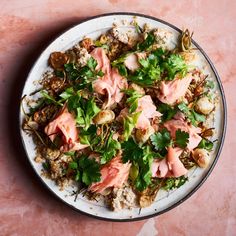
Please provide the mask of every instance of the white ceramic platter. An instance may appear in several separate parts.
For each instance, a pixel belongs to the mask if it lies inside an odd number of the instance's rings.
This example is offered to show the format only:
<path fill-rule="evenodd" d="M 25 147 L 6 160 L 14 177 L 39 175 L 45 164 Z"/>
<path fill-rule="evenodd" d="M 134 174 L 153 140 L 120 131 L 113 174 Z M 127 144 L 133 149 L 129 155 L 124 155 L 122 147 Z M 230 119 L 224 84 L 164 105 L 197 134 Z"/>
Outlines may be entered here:
<path fill-rule="evenodd" d="M 211 161 L 209 166 L 205 169 L 196 168 L 188 173 L 189 181 L 184 185 L 178 189 L 168 193 L 163 191 L 159 192 L 155 201 L 150 207 L 140 210 L 138 207 L 131 210 L 125 210 L 118 212 L 113 212 L 106 208 L 102 202 L 90 201 L 81 195 L 78 196 L 76 201 L 72 194 L 73 188 L 71 187 L 61 192 L 54 182 L 41 176 L 42 165 L 35 162 L 35 146 L 31 137 L 27 135 L 21 130 L 22 141 L 29 160 L 36 173 L 48 188 L 52 192 L 65 203 L 77 210 L 81 212 L 101 219 L 117 221 L 126 221 L 139 220 L 157 215 L 167 211 L 180 204 L 195 192 L 208 176 L 215 165 L 220 153 L 223 143 L 226 125 L 226 108 L 224 95 L 221 83 L 219 77 L 210 60 L 199 46 L 193 41 L 194 46 L 199 49 L 197 53 L 199 57 L 197 64 L 207 74 L 211 80 L 215 81 L 216 86 L 215 90 L 219 97 L 219 104 L 216 110 L 214 125 L 217 131 L 214 138 L 218 140 L 214 146 L 214 150 L 211 155 Z M 78 42 L 85 36 L 96 38 L 111 28 L 114 22 L 124 30 L 134 30 L 134 27 L 122 23 L 129 23 L 133 21 L 134 17 L 140 26 L 147 23 L 153 28 L 163 28 L 169 30 L 174 36 L 172 42 L 174 45 L 181 31 L 174 26 L 155 18 L 138 14 L 128 13 L 112 13 L 93 17 L 73 27 L 54 40 L 41 54 L 31 70 L 25 84 L 22 95 L 28 95 L 37 89 L 37 87 L 34 82 L 40 79 L 42 75 L 48 68 L 48 59 L 50 54 L 55 51 L 63 51 L 71 47 Z M 21 127 L 24 115 L 21 110 L 20 115 L 20 127 Z"/>

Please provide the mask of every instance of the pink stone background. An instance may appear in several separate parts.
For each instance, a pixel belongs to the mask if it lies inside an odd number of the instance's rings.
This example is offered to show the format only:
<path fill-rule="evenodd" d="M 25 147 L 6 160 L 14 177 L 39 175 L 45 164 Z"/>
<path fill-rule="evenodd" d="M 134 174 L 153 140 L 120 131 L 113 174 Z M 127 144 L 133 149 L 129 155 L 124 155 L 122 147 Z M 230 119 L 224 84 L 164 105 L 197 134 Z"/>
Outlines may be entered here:
<path fill-rule="evenodd" d="M 236 138 L 236 127 L 235 123 L 236 109 L 236 0 L 196 0 L 192 1 L 182 0 L 175 1 L 135 0 L 124 1 L 112 0 L 99 1 L 57 0 L 0 0 L 0 7 L 0 145 L 0 235 L 91 235 L 130 235 L 159 235 L 163 236 L 172 235 L 236 235 L 236 158 L 235 154 Z M 130 223 L 118 223 L 104 222 L 81 215 L 75 212 L 60 202 L 45 189 L 35 176 L 26 159 L 17 134 L 18 130 L 16 119 L 19 94 L 29 69 L 43 47 L 60 32 L 87 17 L 103 13 L 117 11 L 132 11 L 151 15 L 172 23 L 181 28 L 187 27 L 195 31 L 194 39 L 203 47 L 214 63 L 221 77 L 226 95 L 228 107 L 228 132 L 222 153 L 217 165 L 208 180 L 192 197 L 175 209 L 158 217 L 148 220 Z"/>

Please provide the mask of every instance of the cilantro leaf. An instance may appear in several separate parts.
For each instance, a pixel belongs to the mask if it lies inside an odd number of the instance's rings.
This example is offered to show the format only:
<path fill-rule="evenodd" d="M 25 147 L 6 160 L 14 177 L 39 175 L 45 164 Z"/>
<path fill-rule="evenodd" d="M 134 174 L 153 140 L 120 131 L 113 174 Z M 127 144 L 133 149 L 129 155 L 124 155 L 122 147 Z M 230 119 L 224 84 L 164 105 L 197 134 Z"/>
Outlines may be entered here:
<path fill-rule="evenodd" d="M 124 140 L 127 141 L 133 130 L 141 113 L 142 112 L 136 112 L 136 113 L 129 115 L 128 115 L 124 118 L 123 125 L 124 132 L 123 137 L 124 135 Z"/>
<path fill-rule="evenodd" d="M 100 167 L 99 163 L 94 159 L 93 158 L 89 158 L 85 156 L 82 156 L 69 163 L 68 168 L 68 170 L 72 170 L 74 174 L 74 179 L 77 181 L 82 182 L 87 186 L 95 182 L 99 182 L 101 178 Z"/>
<path fill-rule="evenodd" d="M 64 64 L 64 67 L 67 74 L 67 77 L 71 80 L 76 80 L 79 76 L 79 71 L 74 63 L 66 63 L 68 64 Z"/>
<path fill-rule="evenodd" d="M 188 70 L 188 67 L 181 55 L 175 54 L 170 54 L 162 65 L 163 71 L 164 69 L 167 73 L 166 81 L 167 80 L 173 80 L 178 72 L 182 77 L 186 75 Z"/>
<path fill-rule="evenodd" d="M 131 113 L 135 112 L 138 106 L 138 99 L 142 97 L 143 95 L 138 93 L 137 91 L 133 90 L 124 90 L 124 91 L 128 96 L 129 94 L 129 98 L 126 100 L 128 101 L 126 101 L 130 108 L 129 107 L 129 112 Z"/>
<path fill-rule="evenodd" d="M 134 71 L 134 73 L 129 76 L 128 75 L 128 79 L 142 86 L 150 86 L 157 81 L 160 80 L 161 71 L 160 67 L 158 63 L 158 59 L 152 54 L 150 54 L 147 59 L 140 59 L 139 62 L 141 65 L 141 67 Z"/>
<path fill-rule="evenodd" d="M 101 178 L 100 169 L 100 167 L 98 163 L 95 159 L 83 156 L 79 158 L 79 166 L 82 170 L 82 182 L 86 184 L 87 185 L 89 185 L 94 182 L 99 182 Z"/>
<path fill-rule="evenodd" d="M 200 122 L 204 122 L 205 120 L 205 116 L 200 114 L 196 112 L 192 109 L 187 106 L 188 105 L 183 102 L 179 104 L 177 105 L 179 106 L 177 106 L 179 110 L 183 112 L 190 122 L 195 126 L 197 126 L 197 123 Z"/>
<path fill-rule="evenodd" d="M 143 51 L 148 49 L 153 45 L 155 41 L 155 37 L 153 33 L 151 32 L 149 33 L 148 34 L 146 38 L 143 42 L 137 44 L 136 46 L 137 50 Z"/>
<path fill-rule="evenodd" d="M 85 126 L 85 130 L 86 128 L 87 130 L 90 125 L 93 118 L 97 115 L 100 110 L 100 107 L 99 109 L 94 101 L 94 98 L 92 98 L 90 99 L 85 103 L 84 108 L 85 118 L 84 116 Z"/>
<path fill-rule="evenodd" d="M 134 138 L 130 138 L 126 141 L 124 141 L 121 145 L 122 150 L 123 148 L 123 162 L 128 162 L 129 160 L 138 162 L 137 161 L 141 158 L 142 158 L 143 154 L 143 150 L 139 146 L 133 139 Z"/>
<path fill-rule="evenodd" d="M 162 103 L 158 106 L 158 110 L 161 114 L 162 112 L 161 120 L 162 118 L 162 122 L 168 121 L 168 120 L 172 119 L 173 116 L 177 113 L 177 109 L 173 108 L 170 105 Z"/>
<path fill-rule="evenodd" d="M 163 129 L 159 132 L 155 133 L 152 135 L 151 135 L 150 139 L 153 145 L 157 151 L 162 150 L 169 146 L 171 143 L 171 139 L 169 131 L 165 128 Z"/>
<path fill-rule="evenodd" d="M 94 71 L 97 65 L 97 61 L 92 57 L 90 57 L 87 62 L 87 64 L 88 68 L 92 70 L 93 71 Z"/>
<path fill-rule="evenodd" d="M 189 141 L 189 134 L 187 132 L 183 131 L 182 132 L 179 128 L 177 131 L 176 129 L 176 134 L 175 143 L 181 148 L 185 148 L 187 145 Z"/>
<path fill-rule="evenodd" d="M 113 139 L 113 132 L 111 132 L 105 145 L 105 147 L 103 147 L 101 153 L 102 153 L 101 158 L 101 164 L 104 164 L 108 162 L 116 155 L 117 151 L 121 149 L 121 145 L 118 141 Z"/>
<path fill-rule="evenodd" d="M 203 138 L 200 143 L 199 142 L 198 148 L 202 148 L 207 150 L 208 151 L 212 151 L 214 143 L 209 140 L 204 138 Z"/>
<path fill-rule="evenodd" d="M 133 138 L 130 138 L 129 140 L 122 143 L 121 145 L 123 152 L 123 162 L 126 162 L 131 161 L 135 169 L 136 174 L 131 176 L 131 177 L 134 182 L 135 186 L 138 191 L 142 191 L 148 187 L 151 183 L 151 165 L 153 161 L 153 159 L 156 154 L 152 152 L 150 147 L 149 146 L 141 147 L 136 143 L 134 142 Z"/>

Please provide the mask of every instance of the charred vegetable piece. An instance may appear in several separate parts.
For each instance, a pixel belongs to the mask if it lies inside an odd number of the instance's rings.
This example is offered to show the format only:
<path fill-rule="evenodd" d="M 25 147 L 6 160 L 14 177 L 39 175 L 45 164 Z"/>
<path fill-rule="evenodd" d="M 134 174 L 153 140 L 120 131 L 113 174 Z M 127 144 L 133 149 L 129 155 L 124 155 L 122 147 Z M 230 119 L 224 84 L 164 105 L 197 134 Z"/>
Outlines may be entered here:
<path fill-rule="evenodd" d="M 194 32 L 190 33 L 191 32 L 187 29 L 183 31 L 181 37 L 181 49 L 183 52 L 188 51 L 191 49 L 191 44 L 193 33 Z"/>
<path fill-rule="evenodd" d="M 64 68 L 64 64 L 66 64 L 68 62 L 69 58 L 65 53 L 59 52 L 54 52 L 50 54 L 49 62 L 52 68 L 58 70 L 62 70 Z"/>
<path fill-rule="evenodd" d="M 65 79 L 63 78 L 58 77 L 54 77 L 50 80 L 49 84 L 50 82 L 50 87 L 53 92 L 58 93 L 64 90 L 65 86 L 66 86 Z"/>
<path fill-rule="evenodd" d="M 52 105 L 49 105 L 40 110 L 35 112 L 33 116 L 34 121 L 41 125 L 45 124 L 46 123 L 50 120 L 51 120 L 54 115 L 55 115 L 58 110 L 58 108 L 54 105 L 50 104 Z"/>

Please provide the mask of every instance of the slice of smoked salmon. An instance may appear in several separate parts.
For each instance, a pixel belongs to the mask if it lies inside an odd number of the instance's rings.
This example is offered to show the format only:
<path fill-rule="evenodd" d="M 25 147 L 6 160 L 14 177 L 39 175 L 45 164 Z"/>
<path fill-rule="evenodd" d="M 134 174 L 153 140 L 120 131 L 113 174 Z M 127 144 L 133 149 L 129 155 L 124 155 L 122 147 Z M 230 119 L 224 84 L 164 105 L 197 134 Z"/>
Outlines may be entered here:
<path fill-rule="evenodd" d="M 172 105 L 172 104 L 176 103 L 179 99 L 185 95 L 190 84 L 192 80 L 192 74 L 188 73 L 185 77 L 181 79 L 177 78 L 171 81 L 162 81 L 160 84 L 160 91 L 158 95 L 158 98 L 161 102 Z"/>
<path fill-rule="evenodd" d="M 62 109 L 58 116 L 45 127 L 44 131 L 49 137 L 52 142 L 54 141 L 54 140 L 58 134 L 62 134 L 64 144 L 61 148 L 62 151 L 76 150 L 80 150 L 85 148 L 89 146 L 88 145 L 84 145 L 80 143 L 79 142 L 79 135 L 78 130 L 76 127 L 76 122 L 73 116 L 68 110 L 66 104 Z"/>
<path fill-rule="evenodd" d="M 90 191 L 98 193 L 101 193 L 106 189 L 110 187 L 115 187 L 119 188 L 122 187 L 123 183 L 128 179 L 129 172 L 131 164 L 129 163 L 122 163 L 121 156 L 119 155 L 114 158 L 108 163 L 101 168 L 101 181 L 97 183 L 93 183 L 89 188 Z"/>
<path fill-rule="evenodd" d="M 110 61 L 106 55 L 105 51 L 101 48 L 95 48 L 91 53 L 92 57 L 96 60 L 97 60 L 98 64 L 96 68 L 98 70 L 102 70 L 104 74 L 105 75 L 101 77 L 94 81 L 93 85 L 94 91 L 98 93 L 103 95 L 107 95 L 107 101 L 104 103 L 103 108 L 107 108 L 111 106 L 116 103 L 119 103 L 124 95 L 124 93 L 120 91 L 123 89 L 127 89 L 128 86 L 127 79 L 121 76 L 116 68 L 111 68 Z"/>

